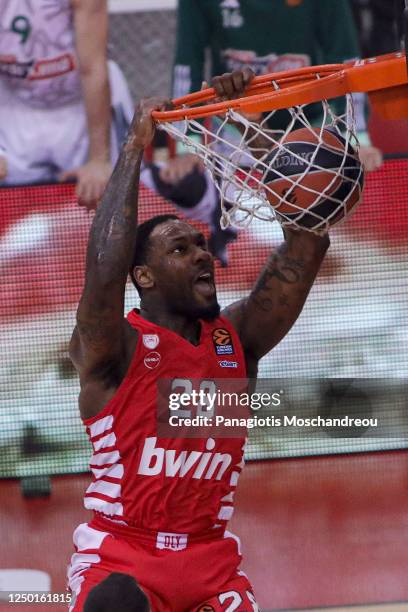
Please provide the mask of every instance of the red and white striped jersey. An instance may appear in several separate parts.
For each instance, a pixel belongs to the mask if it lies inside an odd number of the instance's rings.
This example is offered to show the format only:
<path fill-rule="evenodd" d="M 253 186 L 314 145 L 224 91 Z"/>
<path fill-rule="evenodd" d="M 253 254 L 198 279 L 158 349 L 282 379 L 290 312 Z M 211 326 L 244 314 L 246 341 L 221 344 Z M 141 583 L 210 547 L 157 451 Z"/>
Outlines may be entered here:
<path fill-rule="evenodd" d="M 246 379 L 246 370 L 243 350 L 236 332 L 228 320 L 221 317 L 212 322 L 201 321 L 201 335 L 199 344 L 195 346 L 174 332 L 147 321 L 134 310 L 128 316 L 128 321 L 139 333 L 138 343 L 126 376 L 114 396 L 97 416 L 83 421 L 94 450 L 90 463 L 94 480 L 85 493 L 85 507 L 124 524 L 145 530 L 191 534 L 202 532 L 217 526 L 223 527 L 232 515 L 234 493 L 243 464 L 245 437 L 227 438 L 207 438 L 159 437 L 157 429 L 157 384 L 160 379 L 168 379 L 188 390 L 190 381 L 199 379 L 209 381 L 222 378 Z"/>

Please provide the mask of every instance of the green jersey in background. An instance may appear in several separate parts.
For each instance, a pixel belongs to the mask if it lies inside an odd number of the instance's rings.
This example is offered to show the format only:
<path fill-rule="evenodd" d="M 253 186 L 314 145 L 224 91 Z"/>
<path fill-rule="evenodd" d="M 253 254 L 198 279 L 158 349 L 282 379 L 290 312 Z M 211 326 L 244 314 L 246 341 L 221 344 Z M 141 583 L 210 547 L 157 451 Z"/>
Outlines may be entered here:
<path fill-rule="evenodd" d="M 173 81 L 173 96 L 178 97 L 200 89 L 205 73 L 205 60 L 208 49 L 210 56 L 210 70 L 212 76 L 249 66 L 258 74 L 298 68 L 310 65 L 333 63 L 339 63 L 359 56 L 357 36 L 348 0 L 179 0 L 176 52 Z M 287 112 L 275 114 L 272 127 L 284 127 L 288 119 Z M 308 115 L 312 118 L 318 114 L 321 106 L 317 105 L 316 109 Z"/>

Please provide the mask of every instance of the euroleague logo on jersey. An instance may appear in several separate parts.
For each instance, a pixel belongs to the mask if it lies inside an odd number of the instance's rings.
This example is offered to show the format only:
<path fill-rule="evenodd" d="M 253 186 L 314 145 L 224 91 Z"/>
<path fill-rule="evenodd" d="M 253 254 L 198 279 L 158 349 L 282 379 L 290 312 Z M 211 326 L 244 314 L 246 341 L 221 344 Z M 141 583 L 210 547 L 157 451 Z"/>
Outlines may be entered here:
<path fill-rule="evenodd" d="M 223 328 L 218 328 L 213 331 L 213 341 L 215 349 L 217 355 L 229 355 L 234 353 L 233 345 L 231 335 L 227 329 Z"/>
<path fill-rule="evenodd" d="M 156 368 L 160 363 L 161 359 L 161 355 L 155 351 L 153 351 L 149 353 L 144 357 L 144 364 L 147 368 L 152 369 Z"/>

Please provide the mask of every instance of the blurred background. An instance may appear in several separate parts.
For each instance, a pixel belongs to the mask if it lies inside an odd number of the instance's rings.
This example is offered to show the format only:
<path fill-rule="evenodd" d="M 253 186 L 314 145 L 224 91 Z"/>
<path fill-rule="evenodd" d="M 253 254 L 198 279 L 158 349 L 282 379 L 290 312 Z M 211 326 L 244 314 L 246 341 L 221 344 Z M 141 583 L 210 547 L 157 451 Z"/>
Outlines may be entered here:
<path fill-rule="evenodd" d="M 265 610 L 282 610 L 365 604 L 381 604 L 408 601 L 406 578 L 408 483 L 408 206 L 408 131 L 406 121 L 383 121 L 365 105 L 369 145 L 382 153 L 375 170 L 367 173 L 363 201 L 349 221 L 332 231 L 330 252 L 301 316 L 288 336 L 261 362 L 260 375 L 266 388 L 285 389 L 284 409 L 303 416 L 348 414 L 379 418 L 379 429 L 302 432 L 293 429 L 278 433 L 267 427 L 251 429 L 246 454 L 247 462 L 231 528 L 241 537 L 246 554 L 244 568 L 253 582 L 260 606 Z M 77 412 L 78 380 L 68 355 L 68 345 L 82 288 L 87 237 L 93 213 L 79 206 L 75 183 L 39 180 L 26 184 L 6 183 L 0 184 L 0 476 L 0 607 L 8 609 L 1 592 L 9 590 L 9 570 L 38 570 L 54 593 L 65 590 L 65 568 L 71 553 L 72 529 L 89 516 L 82 508 L 82 496 L 88 482 L 87 467 L 91 452 Z M 178 26 L 176 0 L 111 0 L 108 5 L 109 25 L 109 56 L 123 72 L 132 103 L 151 95 L 170 95 L 176 79 L 174 71 Z M 220 239 L 225 257 L 216 250 L 218 295 L 222 307 L 248 293 L 271 249 L 283 239 L 279 226 L 255 220 L 248 230 Z M 403 4 L 356 0 L 348 3 L 361 53 L 367 56 L 399 50 L 401 43 L 399 17 Z M 167 212 L 183 212 L 174 194 L 167 197 L 161 188 L 147 179 L 140 192 L 140 221 Z M 160 133 L 145 162 L 160 166 L 173 158 L 177 147 Z M 224 0 L 219 3 L 237 19 L 247 0 Z M 127 286 L 126 311 L 138 304 L 136 290 Z M 214 226 L 196 215 L 195 221 L 207 235 L 214 235 Z M 211 75 L 211 52 L 204 50 L 204 72 Z M 0 31 L 0 66 L 4 29 Z M 125 108 L 123 129 L 130 113 Z M 9 149 L 3 145 L 5 160 Z"/>

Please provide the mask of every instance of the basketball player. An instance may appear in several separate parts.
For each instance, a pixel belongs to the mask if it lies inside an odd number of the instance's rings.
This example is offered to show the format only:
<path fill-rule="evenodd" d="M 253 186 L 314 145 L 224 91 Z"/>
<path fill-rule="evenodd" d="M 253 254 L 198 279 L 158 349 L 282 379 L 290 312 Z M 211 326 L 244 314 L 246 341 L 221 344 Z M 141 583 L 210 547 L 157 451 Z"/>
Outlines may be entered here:
<path fill-rule="evenodd" d="M 363 53 L 363 57 L 370 57 L 393 52 L 401 47 L 401 38 L 403 30 L 402 18 L 405 6 L 404 0 L 395 0 L 388 2 L 384 2 L 381 0 L 351 0 L 351 4 L 360 40 L 359 43 Z"/>
<path fill-rule="evenodd" d="M 94 450 L 90 463 L 94 478 L 85 495 L 85 507 L 95 512 L 91 522 L 79 526 L 74 533 L 75 550 L 68 575 L 74 601 L 71 611 L 81 612 L 89 592 L 115 571 L 134 578 L 155 612 L 175 610 L 253 611 L 258 609 L 248 578 L 239 569 L 241 557 L 239 540 L 225 529 L 232 514 L 234 493 L 243 464 L 244 438 L 165 438 L 158 435 L 156 419 L 156 383 L 167 378 L 187 392 L 192 389 L 192 380 L 256 377 L 258 361 L 286 335 L 301 312 L 329 245 L 328 235 L 319 237 L 305 231 L 285 230 L 286 242 L 271 255 L 250 295 L 220 312 L 214 284 L 214 265 L 203 235 L 186 222 L 170 215 L 153 218 L 136 228 L 138 183 L 143 151 L 155 133 L 150 111 L 166 107 L 163 101 L 148 100 L 141 103 L 132 122 L 128 138 L 93 221 L 88 244 L 85 285 L 77 313 L 77 324 L 71 341 L 70 354 L 81 379 L 80 412 Z M 249 68 L 213 80 L 219 97 L 241 94 L 254 75 Z M 141 297 L 141 307 L 123 318 L 125 287 L 128 271 Z"/>
<path fill-rule="evenodd" d="M 101 196 L 112 171 L 111 158 L 116 159 L 118 152 L 115 133 L 110 134 L 112 116 L 109 78 L 114 91 L 117 87 L 123 92 L 123 75 L 118 75 L 119 68 L 111 61 L 108 66 L 106 53 L 108 17 L 106 0 L 3 0 L 0 4 L 0 144 L 7 161 L 7 172 L 0 169 L 0 180 L 4 178 L 4 184 L 22 184 L 73 179 L 77 179 L 77 193 L 80 203 L 93 208 Z M 127 95 L 125 105 L 129 104 Z"/>

